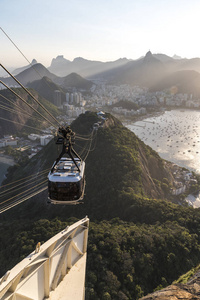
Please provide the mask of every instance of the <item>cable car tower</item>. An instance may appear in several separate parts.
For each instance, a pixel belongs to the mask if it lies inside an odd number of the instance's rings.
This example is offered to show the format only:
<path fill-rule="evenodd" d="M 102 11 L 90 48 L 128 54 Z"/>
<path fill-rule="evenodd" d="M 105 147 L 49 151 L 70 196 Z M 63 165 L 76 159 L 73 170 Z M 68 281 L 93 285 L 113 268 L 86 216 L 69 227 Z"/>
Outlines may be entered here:
<path fill-rule="evenodd" d="M 75 138 L 75 134 L 68 125 L 66 128 L 62 127 L 58 128 L 58 136 L 55 144 L 62 144 L 62 150 L 59 156 L 54 163 L 48 175 L 48 187 L 49 195 L 48 202 L 55 204 L 67 204 L 69 205 L 82 203 L 85 187 L 85 163 L 76 152 L 73 147 Z M 65 154 L 69 157 L 64 157 Z"/>

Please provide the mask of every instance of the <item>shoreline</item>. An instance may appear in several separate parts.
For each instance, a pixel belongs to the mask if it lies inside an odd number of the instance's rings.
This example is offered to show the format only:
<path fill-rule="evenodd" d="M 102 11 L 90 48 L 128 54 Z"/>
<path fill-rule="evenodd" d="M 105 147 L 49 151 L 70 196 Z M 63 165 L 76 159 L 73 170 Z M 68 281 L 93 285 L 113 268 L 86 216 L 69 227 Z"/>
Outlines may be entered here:
<path fill-rule="evenodd" d="M 166 161 L 168 161 L 177 165 L 185 168 L 191 172 L 193 171 L 198 175 L 200 172 L 199 154 L 200 154 L 199 146 L 200 140 L 199 135 L 200 122 L 196 120 L 197 116 L 196 110 L 185 109 L 178 108 L 171 110 L 171 114 L 178 118 L 180 126 L 178 127 L 173 118 L 173 125 L 170 133 L 168 130 L 163 127 L 168 125 L 168 129 L 170 123 L 165 120 L 167 116 L 161 117 L 169 111 L 151 113 L 144 116 L 139 117 L 136 121 L 134 120 L 131 121 L 127 119 L 123 121 L 123 125 L 132 129 L 135 123 L 149 119 L 152 121 L 150 125 L 148 124 L 144 127 L 131 130 L 140 134 L 135 134 L 147 145 L 148 145 L 157 152 L 160 157 Z M 185 199 L 189 205 L 190 205 L 194 208 L 200 208 L 200 191 L 197 195 L 189 194 L 185 197 Z M 160 117 L 158 124 L 155 125 L 153 121 L 155 117 Z M 182 117 L 182 113 L 184 113 L 184 119 L 180 119 L 180 113 Z M 162 141 L 156 142 L 159 138 Z M 187 115 L 193 117 L 188 118 Z M 169 122 L 172 122 L 171 118 Z"/>
<path fill-rule="evenodd" d="M 6 155 L 5 155 L 1 153 L 0 156 L 0 163 L 1 167 L 0 174 L 0 185 L 1 187 L 2 183 L 6 178 L 7 171 L 10 166 L 14 166 L 15 164 L 14 158 L 10 156 Z"/>
<path fill-rule="evenodd" d="M 149 113 L 145 115 L 139 115 L 136 117 L 129 118 L 123 117 L 118 117 L 120 116 L 116 114 L 112 114 L 115 115 L 113 116 L 119 119 L 122 123 L 124 126 L 129 125 L 131 124 L 129 123 L 134 123 L 150 118 L 157 117 L 164 114 L 166 112 L 164 111 L 159 111 L 155 112 Z"/>
<path fill-rule="evenodd" d="M 11 166 L 15 165 L 15 162 L 13 157 L 11 156 L 6 155 L 2 154 L 0 154 L 0 163 L 9 164 L 7 165 Z"/>

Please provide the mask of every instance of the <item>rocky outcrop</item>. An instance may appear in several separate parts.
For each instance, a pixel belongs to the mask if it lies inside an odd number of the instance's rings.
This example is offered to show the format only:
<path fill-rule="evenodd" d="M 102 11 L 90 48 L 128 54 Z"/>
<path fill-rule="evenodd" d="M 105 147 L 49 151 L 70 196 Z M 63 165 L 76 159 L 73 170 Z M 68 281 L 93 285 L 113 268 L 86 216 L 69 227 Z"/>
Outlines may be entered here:
<path fill-rule="evenodd" d="M 200 299 L 200 274 L 198 273 L 186 284 L 177 283 L 179 284 L 173 284 L 161 290 L 155 292 L 144 297 L 140 298 L 140 300 L 180 300 L 178 299 L 185 300 L 193 300 Z"/>

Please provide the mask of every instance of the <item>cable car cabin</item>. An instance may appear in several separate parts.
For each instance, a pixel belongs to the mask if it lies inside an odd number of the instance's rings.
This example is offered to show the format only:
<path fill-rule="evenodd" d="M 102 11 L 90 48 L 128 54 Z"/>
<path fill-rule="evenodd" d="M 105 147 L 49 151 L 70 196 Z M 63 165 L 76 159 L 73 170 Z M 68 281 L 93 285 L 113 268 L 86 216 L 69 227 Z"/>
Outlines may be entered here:
<path fill-rule="evenodd" d="M 80 170 L 80 172 L 75 164 L 71 158 L 61 158 L 59 162 L 54 166 L 53 171 L 51 170 L 48 175 L 48 180 L 49 202 L 53 204 L 78 204 L 83 199 L 85 187 L 85 179 L 84 175 L 85 167 L 85 162 L 78 158 L 74 158 Z"/>

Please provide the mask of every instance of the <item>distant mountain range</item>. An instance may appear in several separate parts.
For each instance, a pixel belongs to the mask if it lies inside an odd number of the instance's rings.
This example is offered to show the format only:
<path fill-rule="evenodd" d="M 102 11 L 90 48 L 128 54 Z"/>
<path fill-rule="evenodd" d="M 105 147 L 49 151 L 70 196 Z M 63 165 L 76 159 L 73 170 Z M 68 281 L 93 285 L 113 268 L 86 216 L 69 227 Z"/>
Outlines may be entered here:
<path fill-rule="evenodd" d="M 149 88 L 150 91 L 165 90 L 171 90 L 172 87 L 176 87 L 177 93 L 190 93 L 200 98 L 200 58 L 187 59 L 183 59 L 177 56 L 171 57 L 164 54 L 152 54 L 149 50 L 145 56 L 137 60 L 130 60 L 125 58 L 110 62 L 91 61 L 80 57 L 70 61 L 61 56 L 53 59 L 50 67 L 46 68 L 41 64 L 33 60 L 32 65 L 16 69 L 12 74 L 17 74 L 16 77 L 22 84 L 30 86 L 33 81 L 40 80 L 45 76 L 63 89 L 73 88 L 77 90 L 82 89 L 88 91 L 94 83 L 99 80 L 104 81 L 105 83 L 117 85 L 126 84 L 142 86 Z M 1 80 L 8 84 L 14 84 L 13 79 L 9 78 L 1 78 Z"/>
<path fill-rule="evenodd" d="M 23 67 L 18 68 L 13 70 L 12 74 L 15 75 L 19 74 L 20 73 L 29 68 L 30 68 L 30 64 L 28 65 L 27 65 Z M 32 66 L 36 64 L 37 64 L 37 62 L 34 58 L 31 63 Z"/>
<path fill-rule="evenodd" d="M 26 86 L 34 88 L 39 92 L 43 89 L 42 96 L 45 92 L 47 94 L 55 90 L 55 89 L 65 91 L 69 89 L 86 90 L 90 89 L 93 84 L 92 82 L 86 79 L 75 73 L 72 73 L 64 77 L 59 77 L 50 72 L 42 64 L 38 63 L 32 66 L 18 74 L 15 77 L 20 83 Z M 14 79 L 10 77 L 0 78 L 2 81 L 8 85 L 18 86 Z M 49 92 L 43 90 L 45 89 L 49 89 Z"/>
<path fill-rule="evenodd" d="M 106 70 L 114 69 L 117 67 L 125 65 L 129 60 L 125 58 L 116 60 L 117 61 L 109 62 L 93 61 L 84 59 L 84 58 L 79 57 L 75 58 L 72 62 L 66 59 L 62 56 L 58 56 L 57 58 L 52 60 L 51 66 L 47 69 L 51 72 L 57 75 L 62 77 L 74 72 L 84 77 L 89 77 L 101 72 L 108 71 Z"/>

